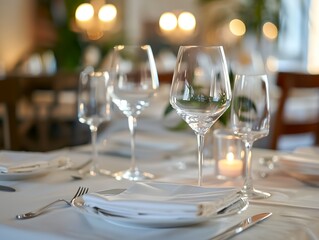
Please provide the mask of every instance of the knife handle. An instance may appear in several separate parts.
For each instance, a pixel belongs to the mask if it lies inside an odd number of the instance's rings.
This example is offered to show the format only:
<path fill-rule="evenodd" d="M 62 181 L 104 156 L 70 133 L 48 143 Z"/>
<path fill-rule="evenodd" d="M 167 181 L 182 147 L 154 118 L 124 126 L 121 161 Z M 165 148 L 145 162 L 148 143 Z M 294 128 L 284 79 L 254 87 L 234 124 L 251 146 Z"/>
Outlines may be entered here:
<path fill-rule="evenodd" d="M 227 230 L 212 238 L 210 239 L 213 240 L 224 240 L 228 239 L 233 236 L 241 232 L 243 230 L 240 228 L 240 224 L 242 224 L 240 223 L 238 224 L 237 224 L 228 229 Z M 236 230 L 239 228 L 241 230 Z"/>

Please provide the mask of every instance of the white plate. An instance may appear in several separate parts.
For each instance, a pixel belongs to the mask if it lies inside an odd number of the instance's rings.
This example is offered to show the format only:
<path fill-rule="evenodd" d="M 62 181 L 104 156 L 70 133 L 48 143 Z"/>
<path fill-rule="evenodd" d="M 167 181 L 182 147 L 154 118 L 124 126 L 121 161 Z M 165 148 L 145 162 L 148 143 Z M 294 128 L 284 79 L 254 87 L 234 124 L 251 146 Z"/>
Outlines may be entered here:
<path fill-rule="evenodd" d="M 22 180 L 30 178 L 38 177 L 46 174 L 51 170 L 47 168 L 39 168 L 39 169 L 27 172 L 11 173 L 0 173 L 0 180 L 9 181 L 18 180 Z"/>
<path fill-rule="evenodd" d="M 194 218 L 175 218 L 177 219 L 168 218 L 166 219 L 162 217 L 160 218 L 149 218 L 145 219 L 141 218 L 131 218 L 113 215 L 106 213 L 101 212 L 96 209 L 90 207 L 84 206 L 84 202 L 81 196 L 75 200 L 73 204 L 78 211 L 83 214 L 87 217 L 97 219 L 118 225 L 127 227 L 158 228 L 167 228 L 187 226 L 201 223 L 209 220 L 227 216 L 239 213 L 244 210 L 248 207 L 248 201 L 244 199 L 241 199 L 222 211 L 213 214 L 208 216 L 201 216 Z M 108 191 L 111 194 L 117 194 L 123 191 L 123 189 L 113 189 Z M 106 192 L 103 193 L 106 194 Z"/>
<path fill-rule="evenodd" d="M 53 170 L 63 169 L 69 166 L 70 162 L 68 158 L 64 157 L 57 156 L 59 155 L 30 152 L 1 151 L 0 156 L 0 163 L 7 163 L 11 161 L 14 163 L 9 165 L 11 167 L 22 166 L 24 164 L 25 168 L 19 168 L 19 171 L 0 172 L 0 180 L 10 181 L 13 180 L 21 180 L 29 178 L 38 177 L 46 174 Z M 26 166 L 31 166 L 27 168 Z"/>

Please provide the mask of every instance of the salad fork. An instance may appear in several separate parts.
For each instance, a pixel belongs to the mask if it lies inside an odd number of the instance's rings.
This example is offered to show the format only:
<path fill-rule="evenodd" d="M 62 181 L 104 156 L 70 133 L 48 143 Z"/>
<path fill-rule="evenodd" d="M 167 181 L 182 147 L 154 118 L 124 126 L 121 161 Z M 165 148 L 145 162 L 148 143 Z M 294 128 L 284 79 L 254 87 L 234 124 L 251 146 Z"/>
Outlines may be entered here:
<path fill-rule="evenodd" d="M 34 211 L 29 212 L 22 214 L 20 214 L 16 215 L 16 218 L 19 219 L 27 219 L 35 217 L 41 214 L 48 208 L 56 203 L 61 202 L 61 201 L 66 203 L 70 206 L 72 206 L 73 201 L 78 197 L 79 197 L 87 193 L 89 189 L 90 188 L 83 187 L 79 187 L 76 192 L 75 194 L 70 201 L 68 201 L 64 199 L 58 199 Z"/>

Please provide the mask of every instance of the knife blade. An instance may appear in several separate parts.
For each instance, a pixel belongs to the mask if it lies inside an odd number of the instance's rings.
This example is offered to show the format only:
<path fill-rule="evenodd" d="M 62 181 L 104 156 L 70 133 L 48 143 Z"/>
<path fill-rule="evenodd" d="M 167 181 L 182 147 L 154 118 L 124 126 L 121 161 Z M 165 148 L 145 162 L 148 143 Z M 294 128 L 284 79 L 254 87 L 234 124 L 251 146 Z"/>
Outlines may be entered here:
<path fill-rule="evenodd" d="M 13 188 L 8 186 L 0 185 L 0 191 L 13 192 L 17 191 Z"/>
<path fill-rule="evenodd" d="M 245 219 L 231 227 L 225 231 L 216 236 L 210 239 L 213 240 L 221 240 L 228 239 L 255 225 L 255 224 L 261 222 L 273 214 L 271 213 L 261 213 L 254 215 Z"/>

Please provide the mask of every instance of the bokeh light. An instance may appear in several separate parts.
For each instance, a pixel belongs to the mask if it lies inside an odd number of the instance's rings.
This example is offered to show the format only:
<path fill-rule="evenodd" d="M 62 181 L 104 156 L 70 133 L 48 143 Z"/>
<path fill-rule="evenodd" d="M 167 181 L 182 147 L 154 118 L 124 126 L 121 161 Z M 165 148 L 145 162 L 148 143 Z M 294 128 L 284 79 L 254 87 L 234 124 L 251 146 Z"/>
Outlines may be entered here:
<path fill-rule="evenodd" d="M 179 15 L 178 20 L 178 26 L 182 29 L 188 31 L 194 30 L 196 25 L 196 20 L 193 14 L 189 12 L 183 12 Z"/>
<path fill-rule="evenodd" d="M 278 71 L 279 65 L 278 67 L 279 62 L 278 64 L 278 60 L 277 58 L 273 56 L 269 56 L 266 60 L 266 66 L 269 71 L 274 72 Z"/>
<path fill-rule="evenodd" d="M 112 21 L 116 18 L 117 14 L 117 10 L 115 6 L 111 4 L 107 4 L 105 5 L 104 5 L 100 8 L 98 16 L 100 20 L 104 22 L 108 22 Z"/>
<path fill-rule="evenodd" d="M 169 12 L 166 12 L 162 14 L 159 21 L 160 28 L 166 31 L 170 31 L 175 29 L 177 26 L 177 19 L 175 15 L 174 14 Z"/>
<path fill-rule="evenodd" d="M 270 22 L 266 22 L 263 26 L 263 33 L 266 38 L 267 36 L 267 38 L 272 40 L 277 38 L 278 34 L 278 30 L 275 24 L 274 24 Z"/>
<path fill-rule="evenodd" d="M 244 23 L 244 22 L 239 19 L 234 19 L 232 20 L 231 20 L 229 24 L 229 28 L 232 34 L 234 34 L 236 36 L 243 36 L 246 32 L 246 27 Z"/>
<path fill-rule="evenodd" d="M 92 5 L 88 3 L 84 3 L 80 5 L 79 5 L 76 11 L 75 15 L 77 20 L 82 21 L 87 21 L 93 18 L 94 14 L 94 9 Z"/>

